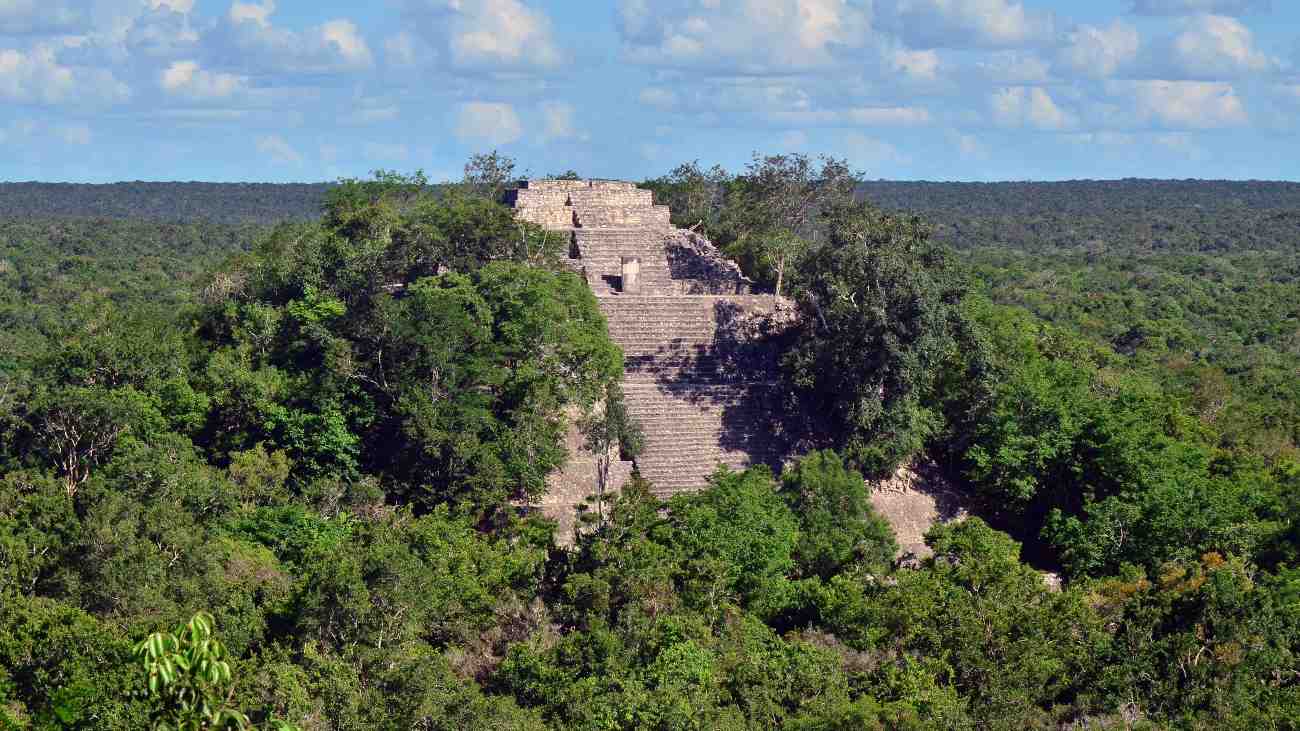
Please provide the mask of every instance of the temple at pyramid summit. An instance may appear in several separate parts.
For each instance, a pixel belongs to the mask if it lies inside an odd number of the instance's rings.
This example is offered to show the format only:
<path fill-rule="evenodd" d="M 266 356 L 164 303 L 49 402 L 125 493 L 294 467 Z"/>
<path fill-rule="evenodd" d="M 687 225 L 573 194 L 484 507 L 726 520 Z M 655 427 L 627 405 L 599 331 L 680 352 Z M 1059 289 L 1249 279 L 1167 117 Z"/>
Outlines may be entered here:
<path fill-rule="evenodd" d="M 775 382 L 776 350 L 767 342 L 790 318 L 789 305 L 768 294 L 754 293 L 752 283 L 703 236 L 671 226 L 668 207 L 654 204 L 652 192 L 628 182 L 593 180 L 545 180 L 524 182 L 507 197 L 519 218 L 569 236 L 569 266 L 586 279 L 607 319 L 611 338 L 622 348 L 625 358 L 623 385 L 629 410 L 646 435 L 645 448 L 633 463 L 620 463 L 611 470 L 611 489 L 620 486 L 636 468 L 660 496 L 702 488 L 720 463 L 736 469 L 758 464 L 780 466 L 788 450 L 782 430 Z M 573 457 L 564 471 L 554 476 L 543 508 L 560 518 L 595 489 L 593 458 L 579 450 L 581 439 L 572 434 L 569 447 Z"/>

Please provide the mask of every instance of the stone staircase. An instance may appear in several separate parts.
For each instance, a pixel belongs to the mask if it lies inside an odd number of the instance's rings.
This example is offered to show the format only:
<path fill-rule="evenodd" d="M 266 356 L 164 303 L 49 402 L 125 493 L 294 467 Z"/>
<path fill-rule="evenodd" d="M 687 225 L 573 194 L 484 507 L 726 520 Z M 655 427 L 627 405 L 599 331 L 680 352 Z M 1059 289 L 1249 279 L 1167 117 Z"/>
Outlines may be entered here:
<path fill-rule="evenodd" d="M 720 463 L 738 469 L 760 463 L 779 463 L 782 451 L 769 408 L 775 387 L 774 356 L 771 349 L 747 342 L 743 321 L 772 313 L 772 298 L 759 296 L 623 296 L 600 299 L 612 339 L 622 348 L 625 356 L 624 390 L 629 410 L 645 431 L 646 448 L 636 461 L 637 470 L 663 495 L 700 488 Z"/>
<path fill-rule="evenodd" d="M 576 228 L 571 233 L 574 251 L 589 284 L 598 297 L 619 294 L 618 289 L 621 284 L 621 260 L 623 256 L 638 256 L 640 260 L 641 293 L 665 296 L 675 294 L 679 290 L 672 277 L 662 243 L 663 233 L 655 228 L 621 228 Z"/>
<path fill-rule="evenodd" d="M 610 336 L 625 352 L 624 390 L 628 406 L 646 435 L 646 446 L 634 465 L 661 496 L 702 488 L 720 463 L 736 469 L 759 463 L 778 465 L 785 454 L 776 417 L 775 354 L 759 335 L 759 326 L 771 322 L 779 305 L 772 296 L 749 295 L 749 282 L 702 237 L 671 227 L 668 208 L 654 205 L 651 192 L 622 181 L 529 181 L 508 197 L 519 218 L 571 236 L 571 258 L 567 264 L 584 275 L 608 321 Z M 579 492 L 591 489 L 582 473 L 591 471 L 589 455 L 575 454 L 568 469 L 552 478 L 553 491 L 542 504 L 552 514 L 582 500 Z M 635 292 L 623 292 L 623 257 L 639 258 L 639 286 Z M 622 479 L 628 465 L 617 470 Z"/>

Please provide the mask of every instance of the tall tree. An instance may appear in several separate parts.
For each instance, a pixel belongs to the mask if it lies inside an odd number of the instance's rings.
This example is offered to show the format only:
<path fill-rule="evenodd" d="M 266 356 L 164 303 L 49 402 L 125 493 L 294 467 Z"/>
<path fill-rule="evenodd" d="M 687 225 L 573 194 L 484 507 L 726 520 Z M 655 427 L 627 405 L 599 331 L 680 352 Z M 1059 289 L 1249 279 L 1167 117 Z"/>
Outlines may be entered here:
<path fill-rule="evenodd" d="M 802 314 L 793 345 L 784 358 L 784 368 L 803 404 L 804 413 L 815 415 L 820 430 L 859 468 L 872 473 L 892 469 L 898 462 L 919 450 L 936 426 L 937 418 L 924 399 L 943 363 L 956 349 L 960 301 L 966 286 L 943 248 L 931 241 L 929 229 L 917 218 L 886 215 L 865 204 L 838 204 L 824 212 L 828 237 L 801 261 L 798 303 Z"/>
<path fill-rule="evenodd" d="M 818 235 L 818 220 L 822 212 L 847 206 L 852 202 L 855 186 L 861 176 L 850 169 L 845 161 L 826 156 L 815 159 L 803 154 L 788 154 L 765 156 L 756 154 L 730 191 L 729 214 L 735 228 L 737 242 L 729 248 L 737 250 L 775 279 L 775 293 L 780 297 L 789 265 L 806 251 L 809 242 Z"/>
<path fill-rule="evenodd" d="M 489 152 L 473 154 L 464 166 L 463 185 L 474 194 L 497 201 L 516 180 L 516 160 L 495 150 Z"/>
<path fill-rule="evenodd" d="M 604 522 L 604 507 L 612 463 L 618 459 L 632 459 L 639 455 L 644 447 L 644 435 L 639 425 L 628 411 L 623 392 L 617 382 L 611 382 L 606 390 L 604 399 L 596 405 L 592 412 L 580 420 L 579 427 L 584 437 L 584 447 L 596 457 L 597 503 L 598 518 Z"/>

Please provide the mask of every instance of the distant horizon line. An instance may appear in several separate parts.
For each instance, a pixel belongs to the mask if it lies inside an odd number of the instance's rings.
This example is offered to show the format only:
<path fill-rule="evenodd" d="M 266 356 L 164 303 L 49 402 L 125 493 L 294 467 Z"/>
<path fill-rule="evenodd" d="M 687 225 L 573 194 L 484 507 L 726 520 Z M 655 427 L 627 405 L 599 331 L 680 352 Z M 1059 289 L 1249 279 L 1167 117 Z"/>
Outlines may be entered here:
<path fill-rule="evenodd" d="M 1270 178 L 1172 178 L 1127 176 L 1112 178 L 1040 178 L 981 180 L 975 179 L 889 178 L 861 179 L 860 183 L 967 184 L 974 185 L 1027 184 L 1142 182 L 1169 183 L 1257 183 L 1300 184 L 1300 179 Z M 150 179 L 119 180 L 108 182 L 100 182 L 61 180 L 0 180 L 0 186 L 27 185 L 111 186 L 137 184 L 164 185 L 184 185 L 189 184 L 224 185 L 312 186 L 335 185 L 343 180 L 354 179 L 365 180 L 369 178 L 341 178 L 332 180 L 307 181 L 210 180 Z M 583 177 L 582 180 L 600 180 L 642 183 L 655 179 Z M 434 185 L 454 184 L 461 181 L 432 181 Z M 534 178 L 520 178 L 517 180 L 548 180 L 553 178 L 538 177 Z"/>

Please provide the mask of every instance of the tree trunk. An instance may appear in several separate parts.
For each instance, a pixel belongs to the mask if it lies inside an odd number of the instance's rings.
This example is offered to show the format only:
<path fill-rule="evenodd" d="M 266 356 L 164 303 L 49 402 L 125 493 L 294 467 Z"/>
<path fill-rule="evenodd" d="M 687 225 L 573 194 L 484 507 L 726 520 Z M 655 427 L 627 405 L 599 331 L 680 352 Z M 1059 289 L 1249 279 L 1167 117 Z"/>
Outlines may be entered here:
<path fill-rule="evenodd" d="M 775 292 L 775 297 L 780 299 L 783 281 L 783 276 L 786 260 L 786 256 L 783 252 L 779 258 L 777 270 L 777 278 Z"/>

